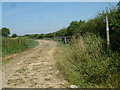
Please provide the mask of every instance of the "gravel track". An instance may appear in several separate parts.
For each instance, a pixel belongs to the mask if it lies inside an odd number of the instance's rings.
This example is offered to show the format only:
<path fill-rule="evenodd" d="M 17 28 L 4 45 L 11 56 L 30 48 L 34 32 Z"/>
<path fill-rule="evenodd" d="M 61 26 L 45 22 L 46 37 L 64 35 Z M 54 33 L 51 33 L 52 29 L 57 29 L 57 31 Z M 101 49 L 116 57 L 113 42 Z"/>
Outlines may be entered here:
<path fill-rule="evenodd" d="M 9 63 L 3 64 L 3 69 L 2 67 L 3 73 L 2 71 L 3 75 L 3 88 L 66 88 L 68 84 L 66 80 L 59 74 L 59 70 L 56 67 L 56 60 L 54 59 L 54 55 L 57 45 L 57 43 L 52 41 L 43 40 L 39 40 L 39 45 L 35 48 L 25 51 L 9 59 L 11 61 L 7 62 Z"/>

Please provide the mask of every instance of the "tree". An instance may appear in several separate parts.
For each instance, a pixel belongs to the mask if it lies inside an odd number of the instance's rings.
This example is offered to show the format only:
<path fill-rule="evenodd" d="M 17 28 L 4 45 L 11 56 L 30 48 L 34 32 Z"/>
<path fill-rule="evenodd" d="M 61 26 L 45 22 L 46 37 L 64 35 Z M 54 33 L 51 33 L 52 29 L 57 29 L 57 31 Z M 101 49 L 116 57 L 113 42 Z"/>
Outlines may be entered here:
<path fill-rule="evenodd" d="M 14 38 L 17 37 L 17 34 L 12 34 L 13 39 Z"/>
<path fill-rule="evenodd" d="M 118 9 L 120 9 L 120 0 L 117 5 Z"/>
<path fill-rule="evenodd" d="M 44 38 L 44 34 L 39 34 L 38 36 L 37 34 L 37 39 L 41 39 Z"/>
<path fill-rule="evenodd" d="M 0 29 L 0 37 L 2 34 L 2 29 Z"/>
<path fill-rule="evenodd" d="M 4 29 L 3 27 L 0 31 L 2 34 L 2 36 L 8 36 L 10 34 L 10 30 L 9 29 L 4 27 Z"/>
<path fill-rule="evenodd" d="M 73 21 L 69 24 L 71 25 L 67 28 L 67 36 L 71 36 L 75 34 L 78 29 L 79 25 L 78 21 Z"/>

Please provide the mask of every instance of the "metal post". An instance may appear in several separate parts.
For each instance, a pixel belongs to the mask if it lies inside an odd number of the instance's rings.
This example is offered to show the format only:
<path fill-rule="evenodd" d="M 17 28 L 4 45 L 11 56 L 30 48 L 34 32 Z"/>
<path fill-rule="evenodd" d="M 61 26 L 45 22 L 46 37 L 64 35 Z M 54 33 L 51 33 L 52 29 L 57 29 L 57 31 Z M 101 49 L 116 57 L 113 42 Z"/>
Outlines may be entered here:
<path fill-rule="evenodd" d="M 106 31 L 107 43 L 107 48 L 109 51 L 110 44 L 109 31 L 109 25 L 108 20 L 108 16 L 106 14 Z"/>
<path fill-rule="evenodd" d="M 67 44 L 66 37 L 64 37 L 64 43 Z"/>

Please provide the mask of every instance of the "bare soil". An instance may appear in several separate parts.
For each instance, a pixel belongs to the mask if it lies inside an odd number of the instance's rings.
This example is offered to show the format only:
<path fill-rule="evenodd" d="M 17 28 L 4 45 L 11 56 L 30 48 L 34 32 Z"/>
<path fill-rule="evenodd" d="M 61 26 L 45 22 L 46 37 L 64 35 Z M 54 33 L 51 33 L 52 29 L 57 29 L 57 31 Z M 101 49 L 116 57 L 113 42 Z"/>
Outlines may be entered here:
<path fill-rule="evenodd" d="M 68 83 L 62 76 L 59 72 L 59 71 L 56 67 L 56 60 L 54 59 L 54 55 L 57 45 L 57 43 L 52 41 L 43 40 L 39 40 L 39 45 L 35 48 L 31 49 L 27 51 L 25 51 L 8 59 L 10 61 L 7 63 L 3 63 L 2 71 L 3 77 L 2 83 L 3 83 L 2 87 L 5 88 L 66 88 L 68 84 Z"/>

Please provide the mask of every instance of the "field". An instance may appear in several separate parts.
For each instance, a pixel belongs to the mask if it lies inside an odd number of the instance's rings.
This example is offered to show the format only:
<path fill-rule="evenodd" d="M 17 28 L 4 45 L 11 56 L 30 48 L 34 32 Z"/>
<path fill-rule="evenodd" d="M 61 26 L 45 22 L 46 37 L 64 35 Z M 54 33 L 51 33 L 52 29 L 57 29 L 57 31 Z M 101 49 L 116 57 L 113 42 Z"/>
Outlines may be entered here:
<path fill-rule="evenodd" d="M 17 53 L 28 49 L 31 48 L 35 47 L 38 43 L 37 41 L 32 40 L 24 38 L 14 38 L 16 39 L 10 38 L 2 38 L 2 54 L 3 56 L 8 55 L 15 53 Z"/>

